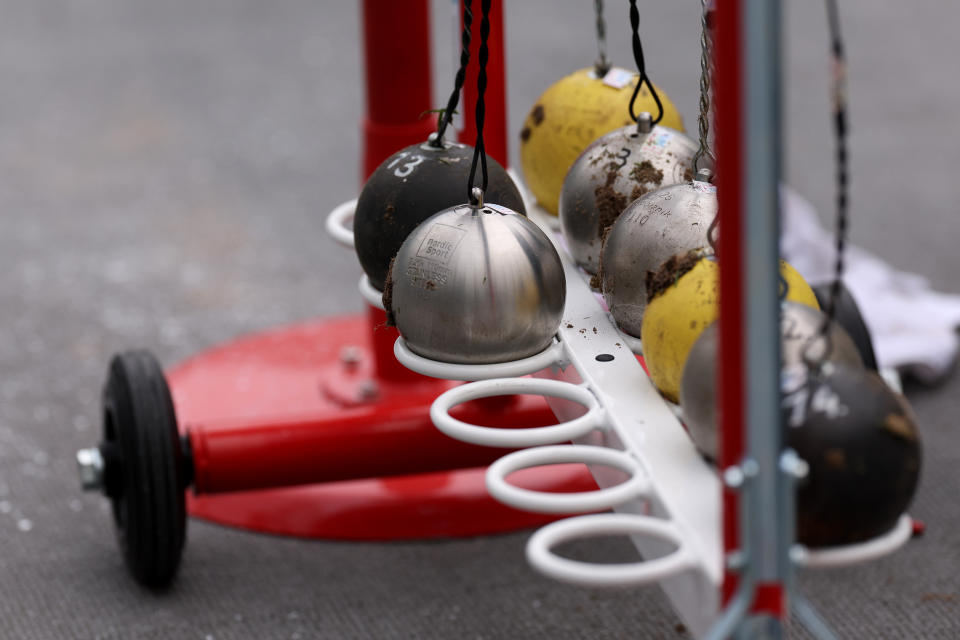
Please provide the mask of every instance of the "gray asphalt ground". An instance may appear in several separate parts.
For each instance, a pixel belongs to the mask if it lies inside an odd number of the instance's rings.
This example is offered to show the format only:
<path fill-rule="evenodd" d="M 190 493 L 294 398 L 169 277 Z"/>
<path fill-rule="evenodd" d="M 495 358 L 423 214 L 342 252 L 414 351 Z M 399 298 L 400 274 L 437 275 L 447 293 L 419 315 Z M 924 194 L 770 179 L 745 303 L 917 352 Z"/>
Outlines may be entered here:
<path fill-rule="evenodd" d="M 295 540 L 252 534 L 192 521 L 179 581 L 160 595 L 139 589 L 125 574 L 102 498 L 79 493 L 73 451 L 99 439 L 98 396 L 109 355 L 120 347 L 151 347 L 167 366 L 233 336 L 304 319 L 363 309 L 354 284 L 360 271 L 352 254 L 335 246 L 322 229 L 326 212 L 359 190 L 359 116 L 363 108 L 358 6 L 352 2 L 221 0 L 22 0 L 0 3 L 0 416 L 0 637 L 10 639 L 159 638 L 684 638 L 675 615 L 658 589 L 599 591 L 561 585 L 532 573 L 521 556 L 527 533 L 428 543 L 370 544 Z M 957 124 L 960 102 L 953 51 L 960 8 L 932 0 L 895 4 L 847 0 L 843 8 L 850 60 L 853 239 L 901 268 L 925 274 L 940 291 L 959 292 L 956 240 L 960 235 Z M 911 512 L 928 523 L 928 533 L 892 557 L 866 566 L 800 576 L 799 584 L 843 638 L 960 638 L 959 442 L 955 425 L 960 378 L 953 376 L 937 388 L 908 387 L 925 441 L 923 480 Z M 820 2 L 790 2 L 787 12 L 787 165 L 789 181 L 826 215 L 833 199 L 824 12 Z M 513 1 L 507 7 L 511 131 L 548 84 L 595 59 L 590 2 Z M 643 31 L 650 73 L 680 107 L 690 127 L 696 120 L 698 2 L 643 2 Z M 450 88 L 453 34 L 448 2 L 434 5 L 437 64 L 435 101 L 438 106 Z M 623 15 L 609 21 L 612 58 L 630 65 L 625 3 L 607 2 Z M 625 544 L 588 550 L 597 561 L 626 554 Z"/>

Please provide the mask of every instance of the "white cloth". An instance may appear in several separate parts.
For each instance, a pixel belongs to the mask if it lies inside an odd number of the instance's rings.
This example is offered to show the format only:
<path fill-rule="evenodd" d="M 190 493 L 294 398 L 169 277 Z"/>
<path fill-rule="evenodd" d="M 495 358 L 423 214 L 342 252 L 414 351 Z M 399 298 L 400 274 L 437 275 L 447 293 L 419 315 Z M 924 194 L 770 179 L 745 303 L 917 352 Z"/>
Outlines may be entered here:
<path fill-rule="evenodd" d="M 919 275 L 898 271 L 867 251 L 848 245 L 844 282 L 858 305 L 872 337 L 878 364 L 881 368 L 890 367 L 915 376 L 925 382 L 932 383 L 949 373 L 958 356 L 960 345 L 955 330 L 960 324 L 960 296 L 940 293 L 931 289 L 928 281 Z M 833 234 L 822 227 L 811 203 L 785 186 L 781 191 L 782 212 L 781 253 L 812 285 L 832 280 L 835 263 L 835 240 Z"/>

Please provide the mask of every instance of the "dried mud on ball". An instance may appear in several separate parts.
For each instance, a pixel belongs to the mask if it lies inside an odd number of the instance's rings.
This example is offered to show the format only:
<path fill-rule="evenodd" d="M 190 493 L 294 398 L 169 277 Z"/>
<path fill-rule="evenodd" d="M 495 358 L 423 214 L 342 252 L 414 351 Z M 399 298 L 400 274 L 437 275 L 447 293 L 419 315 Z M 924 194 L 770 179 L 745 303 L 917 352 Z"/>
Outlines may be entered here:
<path fill-rule="evenodd" d="M 613 186 L 618 176 L 618 169 L 611 169 L 608 173 L 604 184 L 594 189 L 595 204 L 598 215 L 598 235 L 602 236 L 607 228 L 615 222 L 628 203 L 627 196 L 617 191 Z"/>
<path fill-rule="evenodd" d="M 539 126 L 543 121 L 545 116 L 544 107 L 540 104 L 536 104 L 531 113 L 531 117 L 535 126 Z"/>
<path fill-rule="evenodd" d="M 651 184 L 658 186 L 662 184 L 664 175 L 662 170 L 658 169 L 648 160 L 644 160 L 639 163 L 635 163 L 629 175 L 631 179 L 640 184 Z"/>
<path fill-rule="evenodd" d="M 648 300 L 652 300 L 678 281 L 682 276 L 692 269 L 703 257 L 701 252 L 695 250 L 687 253 L 672 256 L 665 261 L 657 271 L 646 271 L 645 278 Z"/>
<path fill-rule="evenodd" d="M 650 161 L 645 160 L 640 163 L 635 163 L 633 168 L 628 176 L 636 183 L 631 192 L 629 199 L 630 202 L 634 201 L 655 190 L 662 185 L 664 175 L 662 170 L 655 168 Z"/>
<path fill-rule="evenodd" d="M 605 275 L 603 265 L 604 247 L 614 225 L 610 225 L 605 229 L 601 235 L 600 250 L 598 258 L 598 266 L 597 273 L 592 276 L 590 280 L 589 285 L 594 289 L 602 292 Z M 612 277 L 609 285 L 612 287 L 613 282 Z"/>
<path fill-rule="evenodd" d="M 386 326 L 391 327 L 395 327 L 396 325 L 392 307 L 393 279 L 393 272 L 396 256 L 390 260 L 385 281 L 384 289 L 382 295 L 382 301 L 386 314 Z"/>

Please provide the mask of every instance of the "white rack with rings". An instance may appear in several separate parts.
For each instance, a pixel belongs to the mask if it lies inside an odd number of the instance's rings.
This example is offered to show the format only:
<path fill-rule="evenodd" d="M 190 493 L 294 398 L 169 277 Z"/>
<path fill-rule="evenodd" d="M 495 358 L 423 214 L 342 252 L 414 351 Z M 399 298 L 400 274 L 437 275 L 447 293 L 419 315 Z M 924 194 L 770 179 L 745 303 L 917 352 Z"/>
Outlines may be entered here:
<path fill-rule="evenodd" d="M 531 567 L 554 579 L 584 586 L 634 586 L 659 583 L 694 636 L 701 637 L 718 618 L 724 561 L 720 531 L 721 480 L 713 467 L 702 458 L 681 423 L 678 408 L 660 397 L 635 355 L 641 353 L 640 341 L 620 332 L 578 268 L 548 228 L 563 260 L 568 292 L 563 319 L 555 340 L 544 351 L 522 360 L 486 365 L 454 364 L 427 359 L 412 352 L 401 337 L 395 344 L 394 354 L 406 367 L 428 376 L 469 382 L 441 394 L 431 407 L 431 419 L 440 430 L 453 438 L 480 445 L 518 449 L 489 466 L 486 482 L 492 496 L 513 507 L 537 512 L 578 514 L 542 527 L 528 541 L 526 555 Z M 521 429 L 493 428 L 465 423 L 450 416 L 451 408 L 473 399 L 516 394 L 543 394 L 560 422 L 552 426 Z M 797 566 L 812 568 L 836 567 L 872 560 L 899 549 L 910 537 L 913 521 L 904 514 L 892 531 L 872 540 L 850 546 L 812 550 L 796 544 L 790 556 Z M 509 484 L 506 477 L 519 469 L 569 462 L 586 463 L 601 489 L 573 495 L 531 491 Z M 611 535 L 628 535 L 644 560 L 617 565 L 597 564 L 562 558 L 552 549 L 571 540 Z M 345 246 L 353 247 L 350 225 L 355 200 L 338 206 L 327 219 L 327 229 Z M 364 275 L 358 284 L 362 295 L 372 305 L 383 309 L 381 295 Z M 586 513 L 612 509 L 615 513 Z"/>
<path fill-rule="evenodd" d="M 695 449 L 669 405 L 661 399 L 626 341 L 589 287 L 582 274 L 561 248 L 567 286 L 566 306 L 556 342 L 543 355 L 539 368 L 524 365 L 515 375 L 533 374 L 533 378 L 502 379 L 503 367 L 515 364 L 457 365 L 420 359 L 399 340 L 394 351 L 402 364 L 427 375 L 464 380 L 478 380 L 443 393 L 434 404 L 431 415 L 435 425 L 451 437 L 486 446 L 531 448 L 512 453 L 490 467 L 486 481 L 494 496 L 515 507 L 557 513 L 580 513 L 612 508 L 620 513 L 581 515 L 550 524 L 530 539 L 526 554 L 534 568 L 551 577 L 581 585 L 638 585 L 659 582 L 694 633 L 708 628 L 718 610 L 722 563 L 719 502 L 721 492 L 718 477 Z M 560 424 L 530 429 L 498 429 L 460 423 L 448 416 L 454 405 L 480 397 L 534 393 L 545 395 Z M 506 477 L 512 470 L 562 462 L 587 463 L 601 490 L 570 495 L 531 492 L 507 485 Z M 559 543 L 580 538 L 613 534 L 630 535 L 645 561 L 615 566 L 570 561 L 551 551 Z"/>

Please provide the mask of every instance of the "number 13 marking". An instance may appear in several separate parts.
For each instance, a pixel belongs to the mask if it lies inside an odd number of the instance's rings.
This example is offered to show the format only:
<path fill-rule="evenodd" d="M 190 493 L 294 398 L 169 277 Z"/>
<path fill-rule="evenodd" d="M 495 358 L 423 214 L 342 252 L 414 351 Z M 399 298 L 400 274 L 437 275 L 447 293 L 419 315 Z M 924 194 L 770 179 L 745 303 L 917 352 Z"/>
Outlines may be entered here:
<path fill-rule="evenodd" d="M 420 163 L 425 159 L 424 156 L 418 154 L 412 156 L 410 162 L 405 163 L 403 166 L 394 170 L 394 175 L 401 178 L 409 176 Z M 400 158 L 398 158 L 387 167 L 389 168 L 398 162 Z"/>

